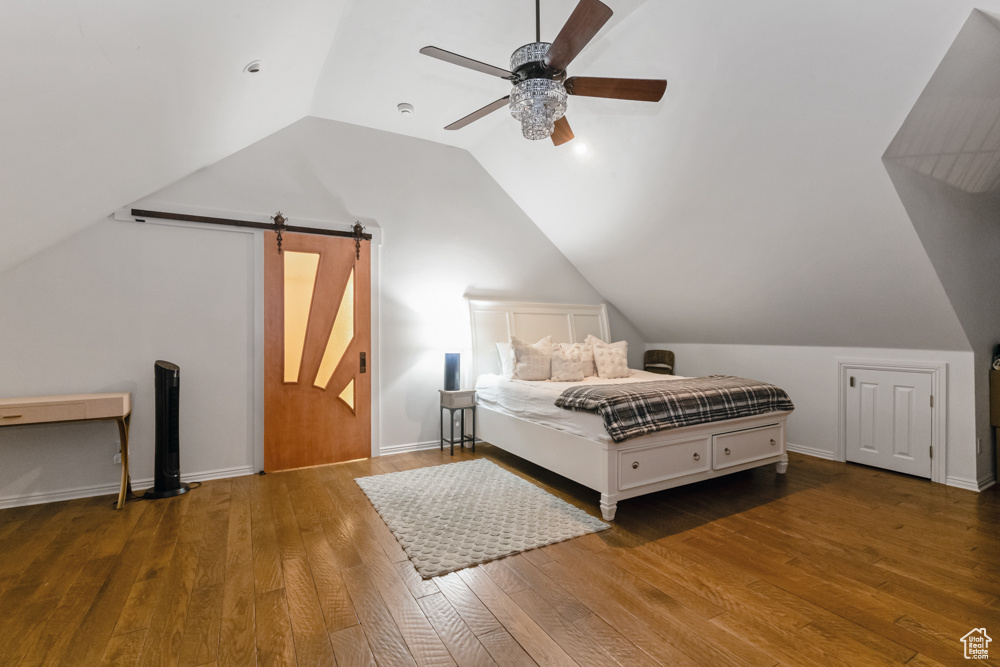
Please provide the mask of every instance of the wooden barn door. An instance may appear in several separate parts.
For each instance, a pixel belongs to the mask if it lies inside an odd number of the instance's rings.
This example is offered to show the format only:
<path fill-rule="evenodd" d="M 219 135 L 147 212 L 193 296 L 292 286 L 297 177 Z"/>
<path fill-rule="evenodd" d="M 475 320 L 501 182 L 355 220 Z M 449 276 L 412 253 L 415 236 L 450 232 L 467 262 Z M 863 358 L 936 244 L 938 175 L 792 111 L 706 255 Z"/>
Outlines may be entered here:
<path fill-rule="evenodd" d="M 264 289 L 265 400 L 264 469 L 273 471 L 345 461 L 371 456 L 371 422 L 369 357 L 370 349 L 370 241 L 361 241 L 360 257 L 356 256 L 355 239 L 301 234 L 284 234 L 279 255 L 275 234 L 265 234 Z"/>

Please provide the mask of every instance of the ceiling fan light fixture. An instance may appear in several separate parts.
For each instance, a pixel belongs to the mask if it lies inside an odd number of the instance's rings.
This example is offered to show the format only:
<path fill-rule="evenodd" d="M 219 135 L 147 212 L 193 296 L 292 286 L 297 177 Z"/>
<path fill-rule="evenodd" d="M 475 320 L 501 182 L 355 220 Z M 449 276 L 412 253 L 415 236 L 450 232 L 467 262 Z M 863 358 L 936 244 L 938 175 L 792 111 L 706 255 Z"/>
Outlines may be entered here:
<path fill-rule="evenodd" d="M 555 122 L 565 114 L 566 109 L 567 93 L 562 83 L 551 79 L 536 78 L 519 82 L 514 86 L 510 96 L 509 108 L 512 116 L 521 122 L 523 137 L 532 140 L 546 139 L 552 135 Z"/>
<path fill-rule="evenodd" d="M 600 0 L 580 0 L 552 43 L 542 42 L 540 35 L 540 1 L 535 0 L 535 41 L 519 47 L 510 57 L 510 71 L 432 46 L 422 47 L 419 52 L 424 55 L 512 82 L 513 88 L 510 94 L 490 103 L 446 126 L 444 130 L 459 130 L 507 105 L 512 115 L 521 122 L 523 136 L 531 141 L 551 137 L 554 146 L 560 146 L 573 139 L 574 135 L 565 117 L 567 95 L 653 102 L 660 102 L 667 85 L 666 80 L 584 77 L 567 77 L 567 68 L 613 16 L 612 10 Z"/>

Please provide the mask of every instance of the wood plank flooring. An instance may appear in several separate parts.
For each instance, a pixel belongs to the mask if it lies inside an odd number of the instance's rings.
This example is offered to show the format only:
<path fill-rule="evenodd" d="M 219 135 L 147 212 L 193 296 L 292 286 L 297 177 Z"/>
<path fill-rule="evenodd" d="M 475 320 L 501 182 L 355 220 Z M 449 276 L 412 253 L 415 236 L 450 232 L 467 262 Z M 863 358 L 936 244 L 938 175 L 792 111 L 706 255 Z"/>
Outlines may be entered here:
<path fill-rule="evenodd" d="M 485 456 L 596 516 L 598 494 L 484 444 L 476 454 L 429 451 L 274 474 L 213 481 L 175 499 L 132 502 L 116 513 L 109 496 L 0 511 L 0 665 L 177 665 L 181 667 L 271 665 L 624 665 L 762 665 L 965 665 L 960 638 L 975 627 L 997 637 L 991 650 L 1000 656 L 1000 491 L 977 494 L 873 469 L 793 455 L 786 477 L 765 468 L 622 502 L 612 529 L 429 580 L 421 579 L 352 478 Z"/>

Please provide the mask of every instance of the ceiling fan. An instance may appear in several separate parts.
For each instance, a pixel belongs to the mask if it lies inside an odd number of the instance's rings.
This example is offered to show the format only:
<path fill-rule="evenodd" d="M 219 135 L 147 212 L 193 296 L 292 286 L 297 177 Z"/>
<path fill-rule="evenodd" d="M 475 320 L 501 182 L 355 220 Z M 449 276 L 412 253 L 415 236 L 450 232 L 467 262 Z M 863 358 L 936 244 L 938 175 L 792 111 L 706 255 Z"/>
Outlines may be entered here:
<path fill-rule="evenodd" d="M 566 68 L 612 16 L 613 11 L 599 0 L 581 0 L 553 42 L 542 42 L 540 38 L 540 0 L 536 0 L 536 41 L 516 49 L 510 58 L 510 71 L 431 46 L 420 49 L 422 54 L 513 82 L 514 86 L 510 94 L 477 110 L 444 128 L 448 130 L 460 129 L 504 106 L 509 106 L 511 114 L 520 121 L 525 138 L 536 140 L 550 137 L 557 146 L 572 140 L 574 135 L 565 117 L 567 95 L 572 95 L 655 102 L 660 101 L 667 86 L 667 80 L 582 77 L 566 77 Z"/>

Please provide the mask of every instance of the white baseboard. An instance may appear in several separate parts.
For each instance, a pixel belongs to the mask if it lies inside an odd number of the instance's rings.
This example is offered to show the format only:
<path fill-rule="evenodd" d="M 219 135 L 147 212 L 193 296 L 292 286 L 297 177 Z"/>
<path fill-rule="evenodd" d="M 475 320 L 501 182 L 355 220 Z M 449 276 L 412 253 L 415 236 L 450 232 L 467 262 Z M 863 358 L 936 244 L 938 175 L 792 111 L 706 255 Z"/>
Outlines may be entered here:
<path fill-rule="evenodd" d="M 979 481 L 974 481 L 961 478 L 951 477 L 947 477 L 946 481 L 946 485 L 976 492 L 981 492 L 991 487 L 997 482 L 995 476 L 991 476 Z"/>
<path fill-rule="evenodd" d="M 946 485 L 976 492 L 981 492 L 989 488 L 997 483 L 995 476 L 990 476 L 982 480 L 973 481 L 962 478 L 952 477 L 948 477 L 946 481 Z M 786 449 L 790 452 L 794 452 L 828 460 L 837 461 L 836 456 L 831 452 L 810 447 L 790 443 L 786 443 Z"/>
<path fill-rule="evenodd" d="M 118 494 L 121 484 L 117 482 L 112 484 L 93 485 L 45 492 L 37 492 L 0 497 L 0 509 L 47 503 L 112 494 Z"/>
<path fill-rule="evenodd" d="M 405 453 L 440 448 L 440 440 L 431 441 L 384 446 L 380 448 L 379 456 Z"/>
<path fill-rule="evenodd" d="M 197 482 L 258 474 L 253 465 L 249 465 L 236 467 L 220 469 L 189 474 L 182 473 L 181 478 L 182 482 Z M 146 483 L 140 488 L 147 488 L 152 487 L 153 479 L 143 480 L 139 484 Z M 137 486 L 137 482 L 133 481 L 133 487 Z"/>
<path fill-rule="evenodd" d="M 832 452 L 802 445 L 798 445 L 790 443 L 786 443 L 786 447 L 787 451 L 792 452 L 799 453 L 810 456 L 823 459 L 837 461 L 836 455 Z"/>
<path fill-rule="evenodd" d="M 117 495 L 120 489 L 120 482 L 81 487 L 53 491 L 31 493 L 7 496 L 0 498 L 0 509 L 55 502 L 106 495 Z M 197 482 L 255 474 L 254 466 L 240 466 L 242 467 L 226 468 L 189 474 L 181 473 L 182 482 Z M 142 490 L 153 487 L 154 478 L 131 479 L 133 490 Z"/>

